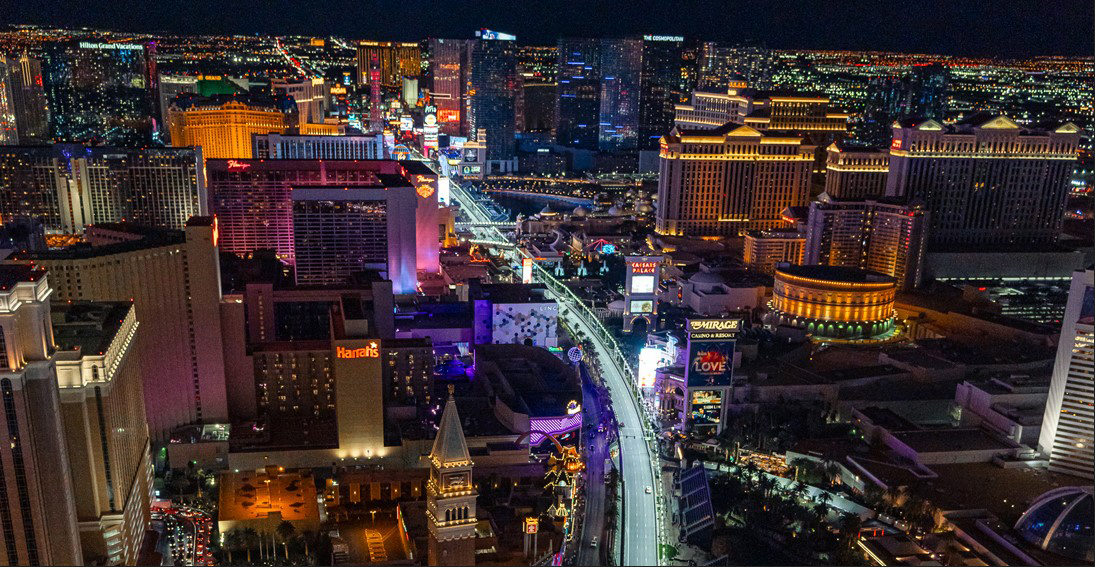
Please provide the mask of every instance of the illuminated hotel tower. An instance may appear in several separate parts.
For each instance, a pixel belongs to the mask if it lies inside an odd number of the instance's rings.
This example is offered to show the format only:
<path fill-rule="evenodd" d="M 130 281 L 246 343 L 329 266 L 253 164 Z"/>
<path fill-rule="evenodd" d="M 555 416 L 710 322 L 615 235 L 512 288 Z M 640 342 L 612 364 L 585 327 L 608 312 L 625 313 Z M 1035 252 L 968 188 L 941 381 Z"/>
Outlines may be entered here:
<path fill-rule="evenodd" d="M 1074 273 L 1071 285 L 1045 412 L 1039 439 L 1039 450 L 1050 456 L 1050 470 L 1090 479 L 1095 478 L 1093 468 L 1095 441 L 1093 434 L 1095 395 L 1095 312 L 1095 270 L 1089 269 Z"/>
<path fill-rule="evenodd" d="M 176 98 L 169 107 L 168 118 L 172 143 L 176 146 L 201 146 L 205 159 L 248 159 L 252 157 L 252 134 L 283 133 L 295 120 L 289 114 L 296 115 L 296 105 L 287 96 L 265 101 L 243 97 L 220 95 L 206 98 L 186 93 Z"/>
<path fill-rule="evenodd" d="M 889 169 L 889 152 L 883 148 L 855 146 L 838 141 L 828 146 L 827 151 L 825 190 L 831 197 L 841 199 L 866 199 L 882 197 L 885 193 Z"/>
<path fill-rule="evenodd" d="M 738 236 L 752 230 L 765 230 L 787 226 L 781 215 L 786 207 L 807 205 L 809 182 L 815 147 L 801 135 L 782 132 L 761 132 L 748 126 L 726 125 L 715 129 L 686 131 L 675 128 L 661 140 L 656 228 L 659 234 L 698 236 Z"/>
<path fill-rule="evenodd" d="M 811 205 L 807 225 L 803 264 L 812 265 L 840 266 L 864 269 L 894 277 L 901 289 L 912 289 L 920 284 L 927 237 L 926 231 L 929 215 L 919 206 L 872 200 L 837 200 L 824 193 Z"/>
<path fill-rule="evenodd" d="M 467 566 L 475 564 L 476 499 L 478 495 L 474 487 L 472 476 L 473 463 L 464 436 L 460 419 L 450 385 L 450 393 L 443 412 L 439 429 L 429 456 L 431 470 L 427 488 L 427 518 L 429 531 L 428 550 L 428 566 Z"/>
<path fill-rule="evenodd" d="M 83 565 L 70 465 L 63 427 L 49 305 L 51 291 L 45 270 L 26 266 L 0 265 L 0 435 L 5 440 L 0 445 L 0 559 L 7 565 Z"/>
<path fill-rule="evenodd" d="M 174 427 L 196 423 L 222 423 L 228 419 L 220 314 L 221 290 L 217 229 L 211 217 L 194 217 L 187 224 L 185 231 L 143 229 L 131 232 L 124 225 L 91 227 L 86 234 L 96 246 L 82 246 L 36 253 L 17 254 L 14 259 L 49 269 L 54 301 L 134 301 L 141 330 L 137 337 L 137 353 L 145 383 L 145 399 L 149 430 L 154 440 L 165 441 Z"/>
<path fill-rule="evenodd" d="M 923 202 L 932 215 L 929 236 L 931 245 L 971 245 L 976 246 L 1045 244 L 1056 242 L 1062 226 L 1070 176 L 1078 154 L 1080 128 L 1071 123 L 1026 128 L 1004 116 L 977 114 L 955 124 L 944 124 L 935 120 L 909 119 L 894 123 L 886 195 Z"/>

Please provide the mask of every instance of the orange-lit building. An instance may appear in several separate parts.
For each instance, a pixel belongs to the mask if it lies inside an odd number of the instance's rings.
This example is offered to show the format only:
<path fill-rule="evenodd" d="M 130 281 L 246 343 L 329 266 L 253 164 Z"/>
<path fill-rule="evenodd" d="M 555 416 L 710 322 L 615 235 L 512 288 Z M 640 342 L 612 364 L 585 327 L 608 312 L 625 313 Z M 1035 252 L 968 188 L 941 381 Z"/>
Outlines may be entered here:
<path fill-rule="evenodd" d="M 740 236 L 750 231 L 789 227 L 781 214 L 787 207 L 804 206 L 808 203 L 810 176 L 814 161 L 815 147 L 805 135 L 791 132 L 759 131 L 749 126 L 739 126 L 729 123 L 711 130 L 683 130 L 677 127 L 661 139 L 656 230 L 659 234 L 679 236 Z"/>
<path fill-rule="evenodd" d="M 855 268 L 828 266 L 800 266 L 788 265 L 778 267 L 775 272 L 771 319 L 770 323 L 798 328 L 816 336 L 849 339 L 875 338 L 892 330 L 895 318 L 894 303 L 897 286 L 894 277 Z"/>
<path fill-rule="evenodd" d="M 246 97 L 220 96 L 207 98 L 190 95 L 181 95 L 173 101 L 169 110 L 170 138 L 175 146 L 201 146 L 205 159 L 250 159 L 252 155 L 252 134 L 284 133 L 288 127 L 295 123 L 296 106 L 291 98 L 280 97 L 267 101 L 250 100 Z"/>

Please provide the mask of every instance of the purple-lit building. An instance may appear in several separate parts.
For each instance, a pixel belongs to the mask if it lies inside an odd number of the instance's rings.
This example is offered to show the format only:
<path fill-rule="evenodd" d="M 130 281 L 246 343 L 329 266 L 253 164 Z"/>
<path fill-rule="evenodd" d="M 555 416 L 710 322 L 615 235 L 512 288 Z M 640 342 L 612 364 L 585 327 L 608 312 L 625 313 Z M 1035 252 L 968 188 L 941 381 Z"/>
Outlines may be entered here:
<path fill-rule="evenodd" d="M 220 245 L 223 250 L 244 256 L 260 249 L 272 249 L 283 262 L 296 265 L 293 224 L 293 189 L 383 187 L 395 186 L 390 177 L 383 181 L 381 176 L 401 176 L 401 186 L 412 188 L 415 196 L 414 233 L 417 271 L 435 273 L 438 269 L 438 227 L 437 174 L 420 163 L 383 160 L 234 160 L 211 159 L 206 161 L 206 166 L 211 212 L 217 216 L 220 224 Z"/>

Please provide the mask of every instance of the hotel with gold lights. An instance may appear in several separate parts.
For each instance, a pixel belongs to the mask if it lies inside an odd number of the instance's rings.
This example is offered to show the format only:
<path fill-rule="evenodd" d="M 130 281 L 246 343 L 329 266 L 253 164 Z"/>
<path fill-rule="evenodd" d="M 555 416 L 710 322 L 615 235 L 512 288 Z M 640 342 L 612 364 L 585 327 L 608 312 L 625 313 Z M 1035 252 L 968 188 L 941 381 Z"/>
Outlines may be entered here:
<path fill-rule="evenodd" d="M 786 266 L 777 267 L 774 278 L 773 297 L 768 322 L 773 326 L 787 326 L 800 329 L 816 337 L 854 340 L 880 337 L 893 330 L 895 319 L 894 303 L 897 286 L 895 278 L 874 272 L 853 268 L 829 266 Z"/>
<path fill-rule="evenodd" d="M 656 230 L 660 234 L 679 236 L 738 236 L 752 230 L 764 230 L 787 227 L 781 213 L 788 207 L 806 205 L 808 201 L 810 176 L 814 161 L 815 146 L 801 133 L 765 131 L 729 123 L 711 130 L 683 130 L 677 127 L 661 139 Z"/>
<path fill-rule="evenodd" d="M 172 104 L 168 113 L 171 139 L 176 146 L 201 146 L 205 159 L 248 159 L 252 157 L 252 134 L 282 133 L 295 122 L 296 105 L 291 98 L 280 97 L 271 104 L 261 104 L 256 101 L 233 97 L 224 98 L 220 96 L 207 99 L 194 96 L 180 95 Z"/>

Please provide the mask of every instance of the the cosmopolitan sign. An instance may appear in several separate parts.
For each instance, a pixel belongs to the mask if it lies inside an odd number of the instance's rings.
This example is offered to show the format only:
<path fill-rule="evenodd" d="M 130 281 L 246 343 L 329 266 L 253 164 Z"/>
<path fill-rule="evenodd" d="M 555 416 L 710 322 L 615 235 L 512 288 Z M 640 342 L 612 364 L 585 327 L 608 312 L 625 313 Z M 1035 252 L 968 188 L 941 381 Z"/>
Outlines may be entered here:
<path fill-rule="evenodd" d="M 83 49 L 114 50 L 138 50 L 143 49 L 143 46 L 138 44 L 120 43 L 105 43 L 79 42 L 79 47 Z"/>
<path fill-rule="evenodd" d="M 680 42 L 684 41 L 684 36 L 657 35 L 644 35 L 643 38 L 646 41 L 671 42 Z"/>

